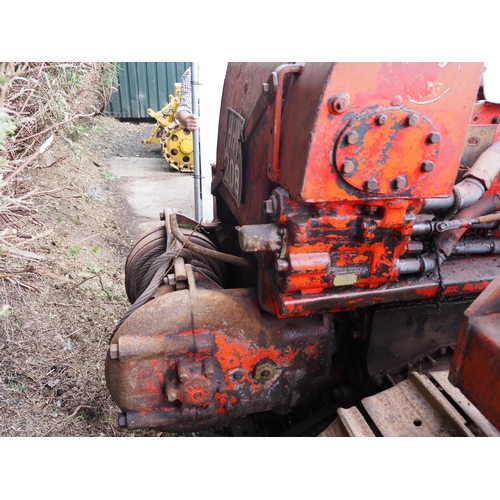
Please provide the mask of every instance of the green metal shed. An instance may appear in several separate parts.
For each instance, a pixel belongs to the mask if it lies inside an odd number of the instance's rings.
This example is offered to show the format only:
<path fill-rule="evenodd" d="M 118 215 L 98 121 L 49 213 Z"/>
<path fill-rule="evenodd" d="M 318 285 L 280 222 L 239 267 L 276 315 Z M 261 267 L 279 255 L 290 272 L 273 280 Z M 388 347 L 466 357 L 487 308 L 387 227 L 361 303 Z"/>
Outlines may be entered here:
<path fill-rule="evenodd" d="M 184 71 L 190 66 L 191 62 L 119 62 L 118 89 L 114 93 L 111 100 L 106 109 L 106 114 L 117 118 L 134 119 L 150 118 L 147 112 L 148 107 L 158 112 L 169 100 L 169 94 L 175 95 L 174 83 L 179 82 Z"/>

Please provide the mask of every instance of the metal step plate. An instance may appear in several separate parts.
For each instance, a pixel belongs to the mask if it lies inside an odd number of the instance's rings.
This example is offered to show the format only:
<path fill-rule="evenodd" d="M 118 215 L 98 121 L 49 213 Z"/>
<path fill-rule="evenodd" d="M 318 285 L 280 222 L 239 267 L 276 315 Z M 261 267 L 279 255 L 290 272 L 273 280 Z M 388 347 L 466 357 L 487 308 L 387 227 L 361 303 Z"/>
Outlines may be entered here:
<path fill-rule="evenodd" d="M 478 436 L 499 437 L 500 433 L 459 390 L 448 381 L 448 370 L 437 367 L 424 375 L 416 372 L 411 372 L 406 380 L 380 393 L 362 400 L 359 408 L 339 409 L 336 419 L 319 437 L 426 437 Z"/>

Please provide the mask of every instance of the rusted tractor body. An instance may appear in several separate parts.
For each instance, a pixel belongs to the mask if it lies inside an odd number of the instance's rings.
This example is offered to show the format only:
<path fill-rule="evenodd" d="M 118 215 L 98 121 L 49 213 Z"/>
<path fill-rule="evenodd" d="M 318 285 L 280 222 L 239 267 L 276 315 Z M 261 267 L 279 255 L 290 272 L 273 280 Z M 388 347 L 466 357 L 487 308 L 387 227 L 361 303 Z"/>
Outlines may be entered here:
<path fill-rule="evenodd" d="M 326 405 L 349 397 L 361 397 L 382 390 L 387 382 L 402 379 L 410 368 L 452 352 L 463 312 L 500 272 L 498 173 L 500 169 L 500 107 L 482 98 L 482 63 L 229 63 L 221 103 L 217 160 L 212 186 L 217 216 L 213 223 L 200 225 L 177 214 L 164 214 L 165 225 L 143 237 L 133 249 L 127 263 L 127 290 L 134 309 L 124 318 L 111 341 L 105 376 L 112 396 L 123 412 L 120 423 L 128 428 L 152 428 L 172 432 L 188 432 L 227 426 L 238 417 L 265 412 L 285 413 L 321 401 Z M 135 273 L 154 258 L 166 261 L 152 266 L 151 275 L 139 270 L 151 285 L 135 285 Z"/>

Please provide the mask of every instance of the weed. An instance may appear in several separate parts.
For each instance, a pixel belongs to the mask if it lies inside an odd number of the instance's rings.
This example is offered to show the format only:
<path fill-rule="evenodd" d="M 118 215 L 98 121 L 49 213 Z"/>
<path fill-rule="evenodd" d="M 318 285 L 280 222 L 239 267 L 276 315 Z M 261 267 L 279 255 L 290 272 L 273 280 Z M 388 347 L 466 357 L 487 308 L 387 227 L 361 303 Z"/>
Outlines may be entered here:
<path fill-rule="evenodd" d="M 86 266 L 89 271 L 95 274 L 100 274 L 104 271 L 101 268 L 94 264 L 93 264 L 89 261 L 88 260 Z"/>
<path fill-rule="evenodd" d="M 111 301 L 115 299 L 120 299 L 122 295 L 118 287 L 114 286 L 108 287 L 110 286 L 103 287 L 101 291 L 100 290 L 100 295 L 103 300 L 107 300 Z"/>
<path fill-rule="evenodd" d="M 7 304 L 0 304 L 0 318 L 8 316 L 11 309 L 11 306 Z"/>
<path fill-rule="evenodd" d="M 74 257 L 78 254 L 80 253 L 81 249 L 77 247 L 70 247 L 66 249 L 66 253 L 69 258 L 73 258 Z"/>
<path fill-rule="evenodd" d="M 98 249 L 97 245 L 96 247 L 95 245 L 92 249 L 92 251 L 94 254 L 97 253 Z"/>
<path fill-rule="evenodd" d="M 111 174 L 107 172 L 101 172 L 102 175 L 108 180 L 114 180 L 118 179 L 118 177 Z"/>
<path fill-rule="evenodd" d="M 0 148 L 1 150 L 3 145 L 8 135 L 13 134 L 16 130 L 16 126 L 14 118 L 10 116 L 3 112 L 0 112 Z"/>
<path fill-rule="evenodd" d="M 22 384 L 20 383 L 15 381 L 11 381 L 9 384 L 11 389 L 13 392 L 21 393 L 27 388 Z"/>

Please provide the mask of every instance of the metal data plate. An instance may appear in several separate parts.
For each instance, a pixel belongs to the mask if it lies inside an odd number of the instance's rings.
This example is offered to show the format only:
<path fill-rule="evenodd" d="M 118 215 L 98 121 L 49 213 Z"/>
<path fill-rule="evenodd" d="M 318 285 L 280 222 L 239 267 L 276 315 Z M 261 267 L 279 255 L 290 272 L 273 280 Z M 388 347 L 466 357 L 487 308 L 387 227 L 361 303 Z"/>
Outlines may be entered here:
<path fill-rule="evenodd" d="M 242 137 L 245 119 L 232 109 L 228 107 L 227 114 L 227 118 L 226 135 L 223 162 L 223 167 L 224 175 L 222 180 L 223 184 L 227 187 L 239 207 L 241 203 L 242 187 Z"/>

